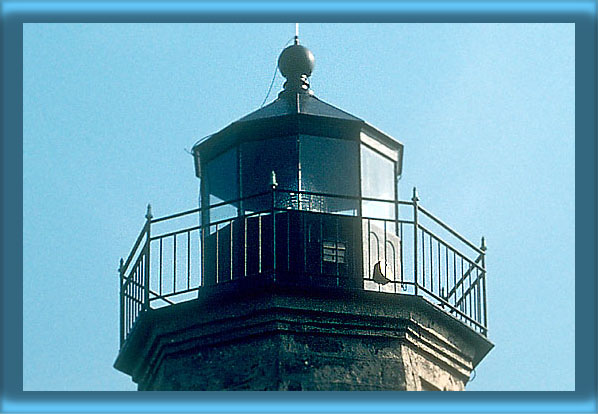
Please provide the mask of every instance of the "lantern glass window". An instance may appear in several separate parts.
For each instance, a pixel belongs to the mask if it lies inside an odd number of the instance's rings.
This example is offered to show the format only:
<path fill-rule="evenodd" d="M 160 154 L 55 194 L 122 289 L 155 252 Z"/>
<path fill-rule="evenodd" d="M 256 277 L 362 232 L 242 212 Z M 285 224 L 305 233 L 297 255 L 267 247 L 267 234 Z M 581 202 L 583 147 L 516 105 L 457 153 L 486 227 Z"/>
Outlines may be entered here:
<path fill-rule="evenodd" d="M 302 201 L 302 207 L 307 210 L 322 212 L 356 215 L 358 204 L 357 199 L 350 199 L 330 196 L 335 195 L 348 196 L 357 198 L 359 194 L 358 159 L 358 143 L 350 140 L 305 135 L 301 135 L 299 148 L 300 158 L 300 191 L 327 194 L 322 196 L 312 195 L 304 195 Z"/>
<path fill-rule="evenodd" d="M 381 200 L 395 200 L 395 162 L 379 152 L 363 144 L 361 144 L 361 187 L 363 197 L 373 198 Z M 395 206 L 393 202 L 389 201 L 363 201 L 362 208 L 362 215 L 365 217 L 388 219 L 393 219 L 395 212 Z"/>
<path fill-rule="evenodd" d="M 260 211 L 265 211 L 271 208 L 271 198 L 269 194 L 259 197 L 254 196 L 269 191 L 271 187 L 272 171 L 275 172 L 279 190 L 298 191 L 298 146 L 296 136 L 280 138 L 245 142 L 241 146 L 241 170 L 242 195 L 244 199 L 243 206 L 246 213 Z M 284 199 L 284 193 L 279 196 Z"/>
<path fill-rule="evenodd" d="M 217 204 L 234 200 L 239 197 L 238 178 L 238 171 L 237 148 L 232 148 L 210 160 L 207 164 L 205 170 L 205 179 L 202 180 L 205 186 L 205 193 L 207 196 L 207 202 L 204 208 L 210 206 L 209 213 L 210 223 L 217 221 L 232 218 L 236 216 L 238 212 L 238 207 L 237 203 L 230 203 L 217 207 L 211 207 Z"/>

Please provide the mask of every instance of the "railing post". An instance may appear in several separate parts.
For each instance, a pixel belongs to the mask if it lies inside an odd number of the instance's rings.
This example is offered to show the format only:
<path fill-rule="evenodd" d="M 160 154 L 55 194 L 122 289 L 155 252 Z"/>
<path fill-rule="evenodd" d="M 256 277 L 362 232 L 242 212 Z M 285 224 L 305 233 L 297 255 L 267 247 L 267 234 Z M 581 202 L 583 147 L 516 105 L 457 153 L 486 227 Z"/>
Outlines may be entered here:
<path fill-rule="evenodd" d="M 487 312 L 486 291 L 486 277 L 485 260 L 485 256 L 487 248 L 486 244 L 485 237 L 481 237 L 481 245 L 480 250 L 482 251 L 481 258 L 481 266 L 483 270 L 482 280 L 483 284 L 482 288 L 483 306 L 483 313 L 484 321 L 485 333 L 487 336 L 488 330 Z"/>
<path fill-rule="evenodd" d="M 412 198 L 413 206 L 413 213 L 414 235 L 414 277 L 415 295 L 419 294 L 418 293 L 418 203 L 419 199 L 416 187 L 413 187 L 413 194 Z"/>
<path fill-rule="evenodd" d="M 150 308 L 149 300 L 150 282 L 150 248 L 151 226 L 151 221 L 153 217 L 151 209 L 151 204 L 148 204 L 147 211 L 145 216 L 146 220 L 146 242 L 144 248 L 145 259 L 144 270 L 144 294 L 143 309 L 147 312 Z"/>
<path fill-rule="evenodd" d="M 275 171 L 271 171 L 271 180 L 270 184 L 271 190 L 271 199 L 272 203 L 271 207 L 272 221 L 272 249 L 273 271 L 273 280 L 276 281 L 276 222 L 275 218 L 276 206 L 276 190 L 278 185 L 276 177 Z"/>
<path fill-rule="evenodd" d="M 120 317 L 120 346 L 122 347 L 124 340 L 124 322 L 125 318 L 124 301 L 123 282 L 124 276 L 123 271 L 124 273 L 124 262 L 123 258 L 120 258 L 119 267 L 118 269 L 119 273 L 119 285 Z"/>

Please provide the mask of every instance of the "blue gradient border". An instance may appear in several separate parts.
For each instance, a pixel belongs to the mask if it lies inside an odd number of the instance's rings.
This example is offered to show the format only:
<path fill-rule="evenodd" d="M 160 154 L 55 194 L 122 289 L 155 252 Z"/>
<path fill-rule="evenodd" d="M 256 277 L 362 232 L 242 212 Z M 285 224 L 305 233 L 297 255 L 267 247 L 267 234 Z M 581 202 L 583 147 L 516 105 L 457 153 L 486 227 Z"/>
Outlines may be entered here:
<path fill-rule="evenodd" d="M 480 412 L 597 412 L 596 332 L 597 218 L 596 86 L 596 1 L 417 1 L 395 2 L 376 1 L 310 2 L 171 2 L 28 2 L 0 1 L 2 12 L 2 140 L 0 152 L 2 170 L 0 264 L 2 271 L 1 307 L 2 319 L 0 345 L 0 412 L 145 412 L 247 412 L 253 413 L 288 412 L 455 412 L 459 413 Z M 230 393 L 38 392 L 22 392 L 22 147 L 22 23 L 34 22 L 291 22 L 298 21 L 315 22 L 559 22 L 576 23 L 576 95 L 576 392 L 562 392 L 370 393 Z"/>

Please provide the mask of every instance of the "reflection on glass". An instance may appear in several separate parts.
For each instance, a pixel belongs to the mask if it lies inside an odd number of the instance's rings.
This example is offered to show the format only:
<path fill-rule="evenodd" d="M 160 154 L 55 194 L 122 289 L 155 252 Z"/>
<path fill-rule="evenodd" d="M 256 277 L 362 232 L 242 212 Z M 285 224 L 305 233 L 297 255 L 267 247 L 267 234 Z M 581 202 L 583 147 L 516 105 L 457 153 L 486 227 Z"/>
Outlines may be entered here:
<path fill-rule="evenodd" d="M 362 196 L 372 198 L 388 200 L 394 200 L 394 162 L 372 150 L 364 145 L 361 145 L 361 174 Z M 391 202 L 363 201 L 362 210 L 363 217 L 369 217 L 389 219 L 394 219 L 395 211 L 395 205 Z"/>
<path fill-rule="evenodd" d="M 347 140 L 312 136 L 300 135 L 300 191 L 358 197 L 358 159 L 357 142 Z M 352 215 L 356 214 L 358 204 L 356 200 L 336 197 L 313 195 L 303 195 L 300 204 L 302 209 L 313 211 L 347 214 Z"/>
<path fill-rule="evenodd" d="M 213 206 L 220 203 L 237 199 L 239 196 L 238 186 L 237 149 L 233 148 L 209 161 L 206 167 L 206 173 L 205 184 L 209 205 Z M 232 218 L 237 215 L 237 203 L 211 208 L 209 211 L 209 219 L 211 223 L 221 220 Z"/>
<path fill-rule="evenodd" d="M 296 137 L 274 139 L 244 142 L 241 147 L 241 166 L 242 193 L 244 198 L 270 191 L 271 172 L 276 172 L 276 178 L 278 185 L 278 189 L 296 191 L 298 187 L 298 154 Z M 243 207 L 246 212 L 251 212 L 267 210 L 271 207 L 271 196 L 253 198 L 245 201 Z M 282 193 L 279 197 L 285 197 Z"/>

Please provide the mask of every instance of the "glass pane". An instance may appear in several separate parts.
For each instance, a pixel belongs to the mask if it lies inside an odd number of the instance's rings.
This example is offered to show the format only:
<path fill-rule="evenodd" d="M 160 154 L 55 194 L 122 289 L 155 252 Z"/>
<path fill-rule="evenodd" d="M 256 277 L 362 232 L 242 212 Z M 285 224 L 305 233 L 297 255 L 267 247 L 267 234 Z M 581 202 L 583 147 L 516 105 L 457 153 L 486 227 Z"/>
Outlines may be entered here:
<path fill-rule="evenodd" d="M 361 144 L 361 174 L 362 196 L 365 197 L 388 200 L 394 200 L 395 196 L 394 191 L 395 184 L 394 179 L 394 162 Z M 362 216 L 367 217 L 393 219 L 395 214 L 395 208 L 394 203 L 382 202 L 364 201 L 362 208 Z"/>
<path fill-rule="evenodd" d="M 237 149 L 233 148 L 209 161 L 206 167 L 206 175 L 205 182 L 209 205 L 213 206 L 222 202 L 236 199 L 239 197 L 238 184 Z M 237 215 L 237 204 L 228 204 L 223 206 L 212 208 L 209 211 L 210 222 L 213 222 L 234 217 Z"/>
<path fill-rule="evenodd" d="M 271 175 L 272 171 L 275 171 L 278 189 L 298 191 L 298 154 L 296 137 L 287 137 L 274 139 L 246 142 L 241 145 L 242 187 L 243 198 L 270 191 Z M 271 207 L 271 199 L 269 195 L 264 197 L 253 198 L 245 201 L 243 206 L 246 212 L 264 210 Z M 284 198 L 284 194 L 279 194 L 280 199 Z"/>
<path fill-rule="evenodd" d="M 300 190 L 309 192 L 358 197 L 358 142 L 332 138 L 300 135 Z M 358 204 L 357 200 L 327 196 L 303 196 L 301 202 L 302 208 L 313 211 L 330 212 L 355 215 Z"/>

